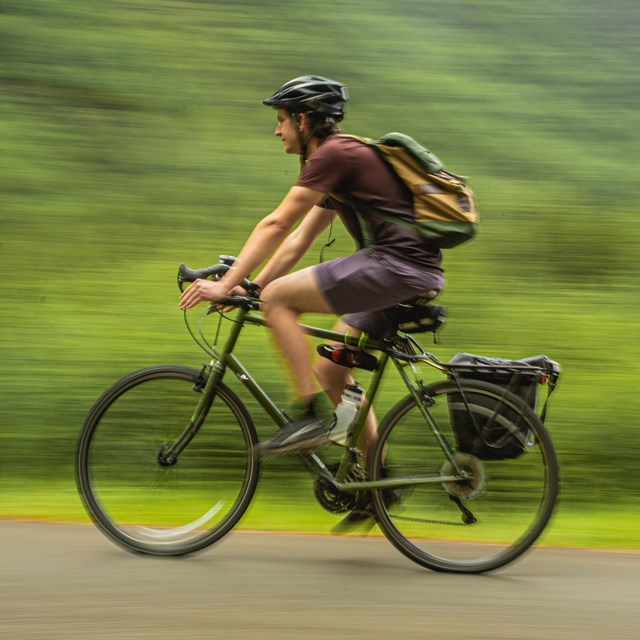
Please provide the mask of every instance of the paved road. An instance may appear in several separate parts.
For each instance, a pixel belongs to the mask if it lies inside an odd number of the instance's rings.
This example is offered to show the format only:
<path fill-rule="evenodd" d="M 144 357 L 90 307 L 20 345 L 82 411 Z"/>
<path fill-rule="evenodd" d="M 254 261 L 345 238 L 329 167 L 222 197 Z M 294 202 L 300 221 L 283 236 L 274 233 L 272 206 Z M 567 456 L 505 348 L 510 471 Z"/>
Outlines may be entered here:
<path fill-rule="evenodd" d="M 133 556 L 111 544 L 91 526 L 0 522 L 0 638 L 61 640 L 74 639 L 266 639 L 443 639 L 466 638 L 522 640 L 623 640 L 640 638 L 640 554 L 537 549 L 503 571 L 483 576 L 460 576 L 428 572 L 407 560 L 383 539 L 341 538 L 250 533 L 234 533 L 218 545 L 192 557 L 167 559 Z"/>

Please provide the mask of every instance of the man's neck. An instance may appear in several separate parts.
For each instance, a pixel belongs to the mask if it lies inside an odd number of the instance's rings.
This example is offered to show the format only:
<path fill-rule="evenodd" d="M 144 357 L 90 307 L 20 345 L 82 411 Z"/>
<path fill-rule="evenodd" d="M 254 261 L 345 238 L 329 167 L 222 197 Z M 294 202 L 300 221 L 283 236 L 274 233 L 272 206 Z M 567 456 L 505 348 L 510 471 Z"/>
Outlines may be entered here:
<path fill-rule="evenodd" d="M 308 157 L 320 146 L 320 142 L 318 138 L 314 136 L 310 140 L 307 145 L 307 157 Z"/>

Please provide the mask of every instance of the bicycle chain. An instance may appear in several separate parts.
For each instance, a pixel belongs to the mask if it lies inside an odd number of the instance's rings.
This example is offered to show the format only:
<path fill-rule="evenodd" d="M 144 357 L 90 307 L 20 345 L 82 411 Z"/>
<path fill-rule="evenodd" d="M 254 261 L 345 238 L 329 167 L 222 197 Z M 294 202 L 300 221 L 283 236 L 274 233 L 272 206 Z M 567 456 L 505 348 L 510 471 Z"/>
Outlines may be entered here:
<path fill-rule="evenodd" d="M 460 522 L 454 522 L 438 520 L 433 520 L 416 518 L 405 516 L 394 515 L 388 514 L 392 519 L 399 520 L 422 523 L 432 524 L 436 524 L 454 526 L 468 526 L 468 523 Z"/>

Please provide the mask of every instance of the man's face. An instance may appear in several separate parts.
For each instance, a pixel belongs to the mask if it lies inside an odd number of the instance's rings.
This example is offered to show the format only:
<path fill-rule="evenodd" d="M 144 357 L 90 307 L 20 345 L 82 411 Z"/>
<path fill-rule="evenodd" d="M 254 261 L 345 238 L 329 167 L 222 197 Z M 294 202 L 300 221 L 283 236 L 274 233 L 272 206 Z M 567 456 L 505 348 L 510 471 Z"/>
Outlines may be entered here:
<path fill-rule="evenodd" d="M 296 123 L 293 116 L 290 115 L 284 108 L 280 108 L 277 113 L 278 124 L 275 131 L 275 135 L 280 138 L 284 145 L 285 152 L 289 154 L 300 154 L 300 145 L 298 139 Z"/>

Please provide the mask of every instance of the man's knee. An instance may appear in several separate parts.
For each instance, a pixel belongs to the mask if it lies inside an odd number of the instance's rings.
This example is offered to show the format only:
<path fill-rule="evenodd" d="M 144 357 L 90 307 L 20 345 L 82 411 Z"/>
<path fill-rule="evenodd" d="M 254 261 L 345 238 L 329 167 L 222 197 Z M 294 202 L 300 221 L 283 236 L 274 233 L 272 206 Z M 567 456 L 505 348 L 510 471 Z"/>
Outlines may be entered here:
<path fill-rule="evenodd" d="M 329 313 L 333 312 L 330 306 L 319 289 L 310 270 L 306 269 L 301 271 L 292 273 L 275 280 L 266 286 L 261 295 L 261 299 L 264 304 L 264 309 L 267 313 L 270 307 L 289 310 L 298 314 L 308 312 Z"/>
<path fill-rule="evenodd" d="M 260 297 L 263 302 L 277 303 L 282 296 L 282 288 L 280 284 L 280 278 L 271 282 L 264 287 L 261 292 Z"/>
<path fill-rule="evenodd" d="M 261 309 L 264 313 L 267 322 L 276 314 L 280 312 L 288 313 L 292 312 L 299 316 L 299 312 L 287 293 L 287 288 L 285 283 L 283 287 L 282 279 L 277 279 L 265 286 L 260 295 L 261 303 Z"/>

